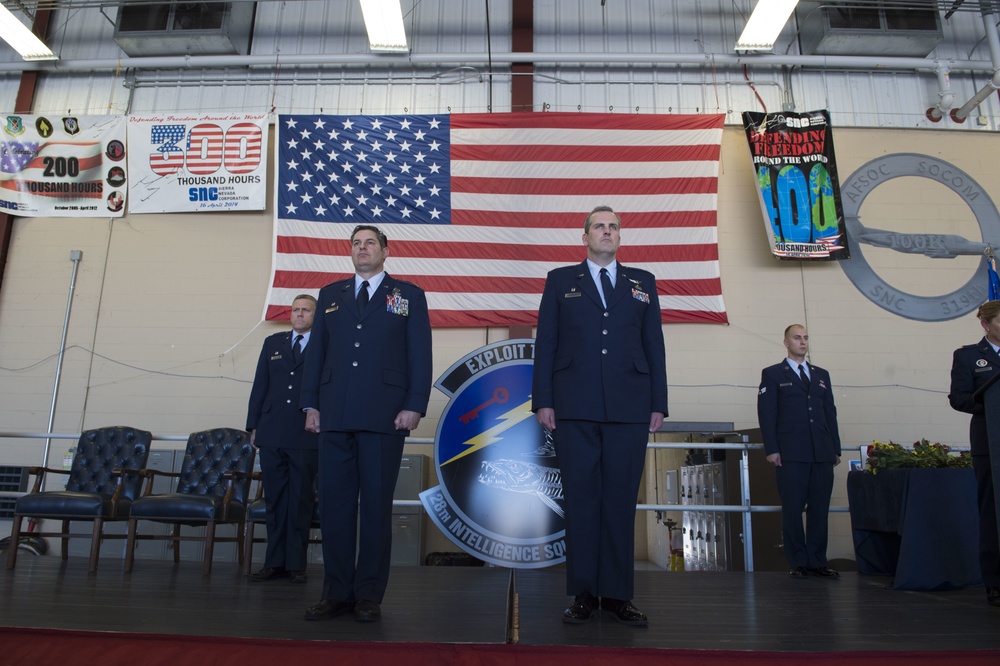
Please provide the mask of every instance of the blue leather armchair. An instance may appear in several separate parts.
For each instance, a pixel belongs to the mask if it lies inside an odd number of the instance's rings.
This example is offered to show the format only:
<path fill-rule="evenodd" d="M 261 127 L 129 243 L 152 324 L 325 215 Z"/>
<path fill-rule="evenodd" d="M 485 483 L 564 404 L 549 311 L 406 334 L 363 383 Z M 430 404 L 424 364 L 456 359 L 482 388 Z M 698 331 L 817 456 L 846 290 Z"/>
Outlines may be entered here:
<path fill-rule="evenodd" d="M 136 540 L 169 540 L 173 542 L 174 562 L 180 562 L 180 541 L 204 541 L 203 574 L 210 574 L 215 542 L 242 542 L 248 497 L 256 450 L 250 445 L 248 432 L 230 428 L 219 428 L 190 434 L 180 472 L 143 471 L 148 481 L 145 493 L 132 503 L 127 537 L 125 571 L 132 571 Z M 178 478 L 175 493 L 152 494 L 153 479 L 160 474 Z M 139 520 L 173 524 L 172 534 L 138 534 Z M 221 524 L 237 524 L 237 537 L 216 537 L 216 527 Z M 205 527 L 203 534 L 181 535 L 181 525 Z M 238 548 L 239 555 L 242 561 L 242 550 Z"/>
<path fill-rule="evenodd" d="M 30 532 L 33 537 L 60 537 L 62 559 L 68 559 L 68 538 L 89 536 L 68 533 L 71 521 L 88 521 L 93 523 L 89 568 L 91 572 L 97 570 L 101 541 L 112 536 L 102 533 L 105 522 L 127 520 L 132 503 L 140 492 L 142 481 L 141 471 L 145 466 L 149 455 L 152 436 L 150 432 L 125 426 L 114 426 L 85 431 L 79 439 L 69 471 L 35 466 L 28 471 L 36 477 L 31 491 L 17 499 L 7 557 L 7 569 L 15 567 L 23 517 L 61 520 L 61 532 Z M 69 474 L 65 490 L 42 491 L 45 474 Z"/>

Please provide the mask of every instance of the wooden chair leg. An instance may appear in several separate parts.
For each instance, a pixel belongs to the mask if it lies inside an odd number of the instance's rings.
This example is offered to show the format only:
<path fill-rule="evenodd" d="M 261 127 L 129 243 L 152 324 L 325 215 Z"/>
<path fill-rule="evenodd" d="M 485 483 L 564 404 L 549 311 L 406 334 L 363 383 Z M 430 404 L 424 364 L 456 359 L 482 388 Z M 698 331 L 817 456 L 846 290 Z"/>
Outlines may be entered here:
<path fill-rule="evenodd" d="M 237 535 L 236 540 L 237 544 L 243 543 L 245 534 L 245 525 L 244 521 L 237 524 Z M 244 564 L 244 551 L 237 547 L 239 562 L 241 566 Z"/>
<path fill-rule="evenodd" d="M 126 546 L 125 572 L 131 572 L 133 566 L 135 542 L 137 534 L 137 519 L 130 519 L 128 523 L 127 541 Z"/>
<path fill-rule="evenodd" d="M 244 576 L 249 575 L 251 566 L 253 546 L 254 530 L 254 523 L 249 521 L 244 531 L 242 559 L 242 571 Z"/>
<path fill-rule="evenodd" d="M 175 564 L 180 562 L 181 532 L 181 527 L 179 523 L 175 523 L 173 526 L 173 537 L 171 542 L 173 547 L 173 559 Z"/>
<path fill-rule="evenodd" d="M 7 557 L 7 569 L 15 568 L 21 527 L 23 516 L 15 515 L 12 522 L 12 527 Z"/>
<path fill-rule="evenodd" d="M 211 521 L 206 524 L 203 569 L 203 574 L 210 574 L 212 566 L 214 552 L 215 532 L 215 523 Z"/>
<path fill-rule="evenodd" d="M 70 520 L 62 520 L 61 537 L 61 556 L 63 561 L 68 560 L 68 542 L 69 528 Z"/>
<path fill-rule="evenodd" d="M 99 517 L 94 522 L 94 526 L 92 534 L 92 540 L 90 554 L 89 566 L 88 571 L 93 573 L 97 570 L 103 530 L 103 519 Z"/>

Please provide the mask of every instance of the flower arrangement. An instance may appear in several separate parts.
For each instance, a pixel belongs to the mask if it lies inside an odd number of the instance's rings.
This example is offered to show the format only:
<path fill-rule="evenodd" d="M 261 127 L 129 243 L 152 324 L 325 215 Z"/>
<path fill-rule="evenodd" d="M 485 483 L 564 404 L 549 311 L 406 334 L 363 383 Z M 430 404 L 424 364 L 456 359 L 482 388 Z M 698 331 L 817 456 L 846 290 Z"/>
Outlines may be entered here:
<path fill-rule="evenodd" d="M 926 438 L 912 444 L 912 450 L 890 441 L 887 444 L 875 439 L 867 448 L 866 471 L 876 475 L 880 470 L 904 468 L 972 468 L 971 456 L 966 452 L 961 452 L 956 455 L 951 453 L 950 447 L 937 443 L 930 443 Z"/>

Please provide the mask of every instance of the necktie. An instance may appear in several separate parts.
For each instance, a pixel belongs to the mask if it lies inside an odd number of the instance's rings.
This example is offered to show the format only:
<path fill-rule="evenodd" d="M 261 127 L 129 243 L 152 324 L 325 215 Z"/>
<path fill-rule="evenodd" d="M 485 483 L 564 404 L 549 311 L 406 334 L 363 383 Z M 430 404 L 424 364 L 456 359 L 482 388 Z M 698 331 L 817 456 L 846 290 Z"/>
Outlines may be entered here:
<path fill-rule="evenodd" d="M 301 354 L 301 342 L 303 337 L 302 334 L 297 334 L 295 337 L 293 346 L 292 350 L 293 360 L 297 361 Z"/>
<path fill-rule="evenodd" d="M 610 276 L 606 268 L 600 268 L 600 278 L 604 295 L 605 309 L 607 309 L 610 301 L 610 298 L 613 292 L 613 286 L 611 282 Z"/>
<path fill-rule="evenodd" d="M 799 374 L 800 378 L 808 390 L 810 386 L 810 381 L 804 369 L 804 364 L 799 364 Z"/>
<path fill-rule="evenodd" d="M 369 301 L 369 295 L 368 291 L 369 285 L 368 281 L 364 281 L 361 286 L 357 296 L 357 303 L 359 311 L 363 311 L 366 307 Z"/>

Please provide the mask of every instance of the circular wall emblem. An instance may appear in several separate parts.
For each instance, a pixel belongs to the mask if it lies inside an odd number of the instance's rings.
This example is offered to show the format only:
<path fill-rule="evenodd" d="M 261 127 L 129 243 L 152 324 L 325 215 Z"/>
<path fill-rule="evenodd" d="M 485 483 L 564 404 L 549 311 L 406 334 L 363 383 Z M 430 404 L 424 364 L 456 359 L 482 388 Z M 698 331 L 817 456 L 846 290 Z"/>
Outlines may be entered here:
<path fill-rule="evenodd" d="M 957 318 L 975 310 L 987 297 L 985 273 L 986 260 L 984 252 L 987 246 L 1000 247 L 1000 213 L 987 193 L 971 176 L 948 162 L 923 154 L 901 153 L 886 155 L 864 164 L 847 178 L 841 188 L 842 199 L 851 258 L 839 263 L 852 283 L 872 302 L 885 310 L 906 318 L 923 321 L 943 321 Z M 878 186 L 892 179 L 905 176 L 927 178 L 946 186 L 958 195 L 972 210 L 982 232 L 982 242 L 950 234 L 906 234 L 867 228 L 861 223 L 860 208 L 866 196 Z M 950 293 L 930 297 L 911 294 L 894 287 L 881 278 L 866 260 L 859 247 L 859 242 L 907 253 L 923 254 L 934 259 L 950 259 L 960 255 L 981 255 L 977 269 L 964 286 Z"/>
<path fill-rule="evenodd" d="M 107 198 L 107 206 L 109 211 L 114 212 L 118 212 L 122 210 L 124 203 L 124 197 L 122 193 L 117 191 L 112 191 Z"/>
<path fill-rule="evenodd" d="M 120 166 L 114 166 L 109 169 L 106 180 L 109 185 L 113 187 L 120 187 L 125 184 L 126 176 L 125 170 Z"/>
<path fill-rule="evenodd" d="M 479 348 L 458 361 L 439 378 L 435 386 L 450 398 L 440 419 L 435 444 L 434 459 L 439 485 L 420 493 L 420 500 L 435 524 L 455 545 L 481 560 L 512 568 L 541 568 L 565 561 L 565 533 L 561 475 L 550 436 L 537 422 L 530 409 L 534 343 L 531 339 L 512 339 Z"/>
<path fill-rule="evenodd" d="M 126 153 L 124 143 L 121 141 L 116 139 L 109 142 L 106 147 L 105 153 L 108 158 L 113 161 L 119 161 L 125 158 Z"/>

